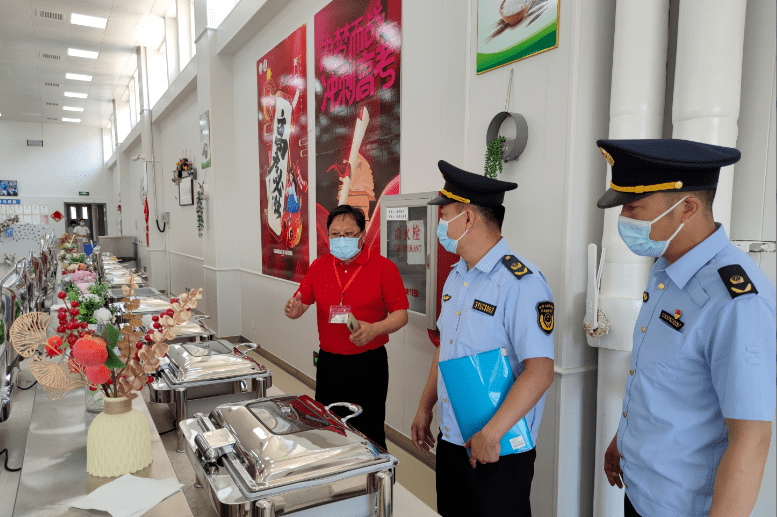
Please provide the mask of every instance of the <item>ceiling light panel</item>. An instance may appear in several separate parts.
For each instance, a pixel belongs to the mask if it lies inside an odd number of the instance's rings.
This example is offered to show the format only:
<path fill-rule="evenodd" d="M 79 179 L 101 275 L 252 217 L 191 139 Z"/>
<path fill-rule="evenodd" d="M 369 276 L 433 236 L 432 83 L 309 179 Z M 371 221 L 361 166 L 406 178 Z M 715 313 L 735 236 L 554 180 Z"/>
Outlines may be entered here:
<path fill-rule="evenodd" d="M 66 73 L 66 79 L 82 81 L 91 81 L 93 76 L 77 74 L 70 73 Z"/>
<path fill-rule="evenodd" d="M 63 108 L 62 109 L 66 111 L 71 111 L 80 112 L 84 111 L 84 108 L 75 107 L 67 106 L 63 106 Z"/>
<path fill-rule="evenodd" d="M 76 57 L 80 57 L 90 59 L 97 59 L 99 55 L 99 52 L 90 51 L 82 50 L 78 49 L 68 48 L 68 56 Z"/>
<path fill-rule="evenodd" d="M 79 98 L 83 99 L 88 97 L 88 94 L 71 92 L 64 92 L 64 96 L 67 97 L 75 98 Z"/>
<path fill-rule="evenodd" d="M 107 19 L 103 18 L 72 13 L 71 16 L 71 24 L 79 25 L 103 29 L 105 29 L 107 23 Z"/>
<path fill-rule="evenodd" d="M 77 122 L 75 123 L 81 122 L 81 119 L 63 118 L 60 120 L 67 122 Z"/>

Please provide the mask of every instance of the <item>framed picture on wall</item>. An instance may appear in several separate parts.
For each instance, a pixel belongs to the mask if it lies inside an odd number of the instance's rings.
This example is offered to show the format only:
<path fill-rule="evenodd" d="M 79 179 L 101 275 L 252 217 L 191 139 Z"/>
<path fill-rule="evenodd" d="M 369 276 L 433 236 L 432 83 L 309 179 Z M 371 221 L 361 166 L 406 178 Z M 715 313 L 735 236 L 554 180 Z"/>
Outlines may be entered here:
<path fill-rule="evenodd" d="M 478 0 L 477 30 L 478 46 L 476 64 L 476 73 L 480 74 L 554 48 L 558 47 L 559 7 L 560 0 Z"/>
<path fill-rule="evenodd" d="M 199 122 L 200 126 L 200 138 L 201 142 L 200 146 L 201 160 L 201 168 L 204 169 L 211 167 L 210 141 L 209 130 L 209 110 L 200 116 Z"/>
<path fill-rule="evenodd" d="M 193 189 L 193 179 L 190 177 L 181 180 L 179 184 L 179 206 L 186 206 L 194 204 Z"/>

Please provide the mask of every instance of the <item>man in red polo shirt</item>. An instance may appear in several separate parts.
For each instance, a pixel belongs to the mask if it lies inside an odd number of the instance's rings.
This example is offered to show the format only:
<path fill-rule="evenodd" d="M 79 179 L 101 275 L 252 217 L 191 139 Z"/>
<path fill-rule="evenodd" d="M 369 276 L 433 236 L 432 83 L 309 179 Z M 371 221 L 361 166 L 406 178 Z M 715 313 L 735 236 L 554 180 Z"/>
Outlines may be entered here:
<path fill-rule="evenodd" d="M 317 303 L 317 321 L 320 344 L 316 381 L 315 399 L 325 405 L 337 402 L 350 402 L 362 406 L 363 413 L 349 421 L 354 427 L 385 449 L 386 445 L 384 428 L 385 408 L 388 386 L 388 361 L 384 345 L 388 342 L 388 335 L 402 328 L 408 322 L 407 311 L 409 306 L 403 282 L 395 264 L 379 254 L 371 255 L 364 248 L 365 217 L 361 209 L 341 204 L 329 214 L 327 222 L 331 253 L 318 258 L 311 265 L 297 292 L 285 305 L 285 315 L 291 319 L 300 318 L 313 303 Z M 358 322 L 358 329 L 351 333 L 346 325 L 349 311 Z M 334 408 L 338 413 L 343 408 Z"/>

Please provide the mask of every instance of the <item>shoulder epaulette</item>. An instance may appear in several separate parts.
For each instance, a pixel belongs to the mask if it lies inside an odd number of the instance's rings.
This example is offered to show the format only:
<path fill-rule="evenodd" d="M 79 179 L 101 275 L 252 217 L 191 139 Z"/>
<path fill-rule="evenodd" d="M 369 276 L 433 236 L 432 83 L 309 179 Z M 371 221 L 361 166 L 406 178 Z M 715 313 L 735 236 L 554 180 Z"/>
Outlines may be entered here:
<path fill-rule="evenodd" d="M 758 292 L 756 288 L 741 265 L 737 264 L 732 264 L 718 269 L 719 274 L 728 291 L 732 298 L 747 294 L 757 294 Z"/>
<path fill-rule="evenodd" d="M 525 276 L 532 274 L 532 271 L 519 260 L 515 257 L 511 255 L 506 255 L 501 261 L 504 266 L 510 271 L 513 276 L 519 279 L 523 278 Z"/>

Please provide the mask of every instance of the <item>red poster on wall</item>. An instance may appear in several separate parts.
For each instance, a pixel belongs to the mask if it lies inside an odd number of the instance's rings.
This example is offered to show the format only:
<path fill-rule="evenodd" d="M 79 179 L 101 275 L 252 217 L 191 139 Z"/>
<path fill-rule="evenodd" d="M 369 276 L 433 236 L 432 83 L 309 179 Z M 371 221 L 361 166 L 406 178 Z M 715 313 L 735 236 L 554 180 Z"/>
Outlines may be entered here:
<path fill-rule="evenodd" d="M 307 122 L 306 27 L 304 24 L 257 62 L 260 189 L 262 256 L 263 274 L 297 282 L 301 281 L 309 267 Z"/>
<path fill-rule="evenodd" d="M 317 249 L 319 257 L 329 252 L 326 220 L 329 213 L 340 204 L 349 204 L 363 209 L 367 220 L 366 247 L 373 253 L 380 253 L 380 200 L 382 195 L 399 194 L 401 6 L 401 0 L 334 0 L 315 15 L 316 181 L 316 203 Z"/>

